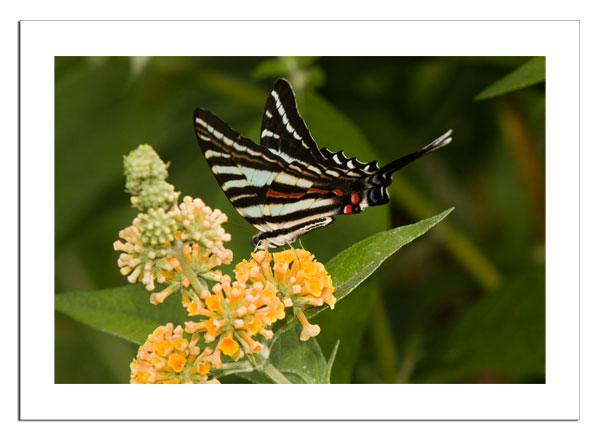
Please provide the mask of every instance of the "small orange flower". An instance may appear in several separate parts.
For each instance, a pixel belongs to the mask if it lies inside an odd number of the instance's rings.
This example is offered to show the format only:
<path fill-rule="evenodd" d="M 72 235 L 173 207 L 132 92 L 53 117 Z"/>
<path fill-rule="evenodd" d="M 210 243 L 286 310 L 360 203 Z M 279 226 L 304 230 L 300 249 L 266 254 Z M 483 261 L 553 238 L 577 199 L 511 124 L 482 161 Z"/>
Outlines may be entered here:
<path fill-rule="evenodd" d="M 227 334 L 227 335 L 221 338 L 217 348 L 221 350 L 225 354 L 231 357 L 233 357 L 235 353 L 239 352 L 239 345 L 233 338 L 231 329 Z"/>
<path fill-rule="evenodd" d="M 195 334 L 189 342 L 183 336 L 183 330 L 180 325 L 173 329 L 173 324 L 169 323 L 165 326 L 158 327 L 153 333 L 149 335 L 147 341 L 139 348 L 137 356 L 130 365 L 131 371 L 131 383 L 169 384 L 192 383 L 220 383 L 215 379 L 209 380 L 208 376 L 210 369 L 209 357 L 213 354 L 212 349 L 208 348 L 201 354 L 197 344 L 199 337 Z"/>
<path fill-rule="evenodd" d="M 183 356 L 179 354 L 173 354 L 169 356 L 168 361 L 168 366 L 174 370 L 175 372 L 179 373 L 183 370 L 186 363 L 186 358 Z"/>

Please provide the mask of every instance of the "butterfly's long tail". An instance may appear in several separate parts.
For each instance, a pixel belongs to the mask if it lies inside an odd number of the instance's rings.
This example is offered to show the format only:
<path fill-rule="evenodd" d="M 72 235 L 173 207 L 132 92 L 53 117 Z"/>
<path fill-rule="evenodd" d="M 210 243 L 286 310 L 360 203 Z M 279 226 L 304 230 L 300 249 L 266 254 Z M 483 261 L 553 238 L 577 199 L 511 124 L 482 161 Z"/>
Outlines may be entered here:
<path fill-rule="evenodd" d="M 393 173 L 416 160 L 421 157 L 441 148 L 449 144 L 452 140 L 451 135 L 453 130 L 449 130 L 426 146 L 415 152 L 402 157 L 388 164 L 380 169 L 377 174 L 384 178 L 382 180 L 389 180 L 389 178 Z"/>
<path fill-rule="evenodd" d="M 378 170 L 377 172 L 365 179 L 365 189 L 366 201 L 369 206 L 373 206 L 385 204 L 389 201 L 389 196 L 387 188 L 392 182 L 391 178 L 393 173 L 423 156 L 428 154 L 449 144 L 452 140 L 451 135 L 453 130 L 448 130 L 447 132 L 429 144 L 414 153 L 409 154 L 390 163 Z"/>

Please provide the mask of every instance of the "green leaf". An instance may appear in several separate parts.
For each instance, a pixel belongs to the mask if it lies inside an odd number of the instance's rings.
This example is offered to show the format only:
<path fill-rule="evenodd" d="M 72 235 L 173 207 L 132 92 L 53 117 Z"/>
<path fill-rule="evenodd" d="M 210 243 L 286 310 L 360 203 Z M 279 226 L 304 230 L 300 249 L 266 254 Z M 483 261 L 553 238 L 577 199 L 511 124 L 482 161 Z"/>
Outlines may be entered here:
<path fill-rule="evenodd" d="M 494 83 L 485 89 L 476 96 L 474 100 L 482 100 L 491 98 L 533 85 L 545 81 L 545 57 L 535 57 L 530 60 L 519 67 L 515 70 Z"/>
<path fill-rule="evenodd" d="M 269 362 L 292 383 L 311 384 L 319 383 L 324 378 L 328 380 L 330 375 L 331 367 L 326 360 L 318 343 L 314 338 L 304 341 L 300 341 L 301 326 L 296 320 L 296 325 L 277 335 L 270 351 Z M 261 384 L 272 384 L 273 380 L 259 370 L 248 373 L 243 373 L 239 375 L 254 383 Z"/>
<path fill-rule="evenodd" d="M 327 363 L 327 366 L 323 376 L 321 379 L 321 383 L 327 384 L 331 383 L 331 373 L 336 356 L 338 348 L 339 348 L 340 341 L 338 340 L 335 345 L 333 350 Z"/>
<path fill-rule="evenodd" d="M 327 361 L 324 356 L 319 345 L 314 338 L 304 341 L 300 341 L 301 325 L 298 323 L 289 330 L 280 335 L 271 348 L 270 360 L 273 365 L 288 377 L 288 379 L 295 383 L 307 383 L 309 376 L 311 379 L 310 383 L 318 383 L 319 379 L 326 375 L 327 367 Z"/>
<path fill-rule="evenodd" d="M 172 295 L 162 304 L 158 306 L 152 305 L 149 301 L 149 293 L 141 286 L 134 285 L 97 291 L 61 293 L 55 296 L 55 309 L 69 316 L 75 320 L 81 322 L 104 332 L 115 335 L 139 345 L 143 344 L 149 334 L 158 326 L 171 322 L 175 325 L 183 324 L 187 317 L 185 309 L 181 305 L 180 295 Z"/>

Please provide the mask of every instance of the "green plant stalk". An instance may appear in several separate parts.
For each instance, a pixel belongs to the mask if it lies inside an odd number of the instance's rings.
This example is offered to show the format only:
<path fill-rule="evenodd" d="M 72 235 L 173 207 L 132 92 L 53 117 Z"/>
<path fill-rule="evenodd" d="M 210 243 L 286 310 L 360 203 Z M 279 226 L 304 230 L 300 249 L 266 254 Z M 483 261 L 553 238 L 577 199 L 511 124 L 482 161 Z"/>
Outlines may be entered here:
<path fill-rule="evenodd" d="M 526 122 L 527 118 L 522 109 L 518 100 L 509 95 L 497 100 L 500 124 L 505 136 L 514 156 L 517 167 L 522 177 L 536 223 L 539 238 L 543 241 L 545 237 L 545 187 L 543 167 L 539 164 L 543 163 L 536 151 L 534 135 Z"/>
<path fill-rule="evenodd" d="M 434 232 L 443 236 L 445 245 L 456 259 L 486 291 L 492 291 L 500 284 L 502 276 L 493 264 L 469 239 L 447 223 L 440 223 Z M 409 211 L 416 218 L 426 218 L 436 213 L 434 207 L 413 187 L 402 176 L 396 175 L 391 187 L 391 193 L 394 200 Z"/>
<path fill-rule="evenodd" d="M 277 384 L 291 384 L 291 382 L 275 367 L 267 360 L 257 369 L 267 376 Z"/>
<path fill-rule="evenodd" d="M 181 241 L 176 241 L 172 249 L 182 268 L 184 274 L 188 279 L 194 290 L 199 297 L 203 291 L 208 289 L 206 284 L 200 282 L 195 273 L 192 267 L 189 263 L 185 257 L 183 253 L 183 249 Z"/>
<path fill-rule="evenodd" d="M 225 364 L 222 365 L 219 373 L 215 377 L 217 378 L 235 374 L 245 373 L 249 373 L 255 371 L 255 367 L 251 363 L 247 361 L 242 361 L 244 362 L 240 362 Z"/>
<path fill-rule="evenodd" d="M 393 335 L 392 328 L 381 297 L 380 289 L 376 289 L 374 295 L 370 323 L 371 342 L 373 346 L 375 361 L 379 375 L 384 383 L 392 383 L 396 382 L 396 375 L 399 368 L 398 362 L 399 357 Z"/>

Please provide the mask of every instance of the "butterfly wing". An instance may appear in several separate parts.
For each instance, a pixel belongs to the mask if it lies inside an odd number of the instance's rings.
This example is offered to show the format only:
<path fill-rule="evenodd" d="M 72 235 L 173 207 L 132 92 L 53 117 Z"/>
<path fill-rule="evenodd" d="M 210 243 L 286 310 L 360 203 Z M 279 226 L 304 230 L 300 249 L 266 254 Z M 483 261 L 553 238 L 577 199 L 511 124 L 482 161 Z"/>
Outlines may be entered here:
<path fill-rule="evenodd" d="M 196 109 L 194 115 L 194 125 L 197 138 L 210 168 L 219 184 L 236 210 L 259 230 L 264 230 L 262 215 L 263 208 L 260 195 L 265 192 L 275 177 L 285 167 L 285 162 L 277 156 L 270 153 L 247 138 L 243 137 L 222 120 L 207 110 L 201 109 Z"/>
<path fill-rule="evenodd" d="M 322 161 L 323 157 L 298 111 L 295 96 L 291 85 L 284 79 L 279 79 L 275 83 L 268 95 L 263 114 L 261 129 L 261 145 L 273 153 L 281 157 L 288 163 L 297 162 L 304 165 Z"/>
<path fill-rule="evenodd" d="M 266 101 L 261 128 L 261 145 L 267 151 L 279 157 L 288 164 L 273 178 L 262 202 L 264 218 L 269 231 L 261 236 L 272 240 L 272 244 L 280 244 L 293 241 L 299 236 L 313 229 L 331 223 L 334 215 L 348 213 L 346 206 L 353 199 L 352 192 L 357 180 L 371 174 L 363 168 L 374 171 L 378 168 L 375 163 L 367 164 L 346 157 L 343 152 L 334 153 L 326 149 L 319 149 L 298 110 L 294 93 L 289 83 L 281 78 L 273 86 Z"/>

